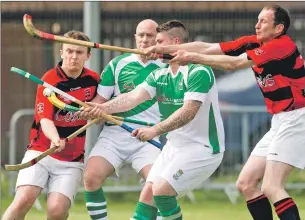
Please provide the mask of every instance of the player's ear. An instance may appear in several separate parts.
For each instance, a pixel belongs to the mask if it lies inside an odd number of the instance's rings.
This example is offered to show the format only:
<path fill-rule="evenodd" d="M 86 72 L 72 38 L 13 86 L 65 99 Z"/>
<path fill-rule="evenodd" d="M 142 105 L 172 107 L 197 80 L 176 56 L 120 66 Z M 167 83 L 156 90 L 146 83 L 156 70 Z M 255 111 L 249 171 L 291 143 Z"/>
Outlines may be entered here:
<path fill-rule="evenodd" d="M 60 56 L 62 60 L 63 58 L 63 51 L 64 50 L 60 49 Z"/>
<path fill-rule="evenodd" d="M 174 38 L 174 43 L 177 44 L 181 44 L 181 42 L 179 38 L 177 37 Z"/>
<path fill-rule="evenodd" d="M 86 61 L 88 61 L 90 59 L 91 55 L 91 53 L 87 53 L 87 56 Z"/>
<path fill-rule="evenodd" d="M 276 27 L 278 33 L 282 33 L 284 29 L 284 24 L 278 24 Z"/>

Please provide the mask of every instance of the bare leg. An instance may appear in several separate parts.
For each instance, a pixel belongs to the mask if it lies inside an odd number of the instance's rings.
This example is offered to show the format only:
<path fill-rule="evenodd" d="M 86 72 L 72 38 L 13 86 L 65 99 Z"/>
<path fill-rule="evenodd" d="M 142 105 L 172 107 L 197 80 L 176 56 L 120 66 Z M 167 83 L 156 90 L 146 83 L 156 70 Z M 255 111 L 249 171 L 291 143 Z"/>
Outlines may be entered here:
<path fill-rule="evenodd" d="M 47 212 L 48 220 L 65 220 L 67 219 L 69 215 L 68 211 L 71 205 L 71 202 L 69 198 L 64 195 L 60 193 L 54 192 L 53 192 L 48 195 L 47 204 Z"/>
<path fill-rule="evenodd" d="M 5 212 L 2 219 L 5 220 L 23 220 L 28 212 L 30 210 L 36 199 L 39 195 L 41 191 L 41 188 L 37 186 L 32 186 L 27 185 L 23 186 L 19 186 L 17 189 L 15 197 L 13 201 L 6 211 Z"/>
<path fill-rule="evenodd" d="M 237 184 L 237 188 L 241 191 L 245 198 L 247 202 L 247 207 L 252 216 L 254 220 L 273 220 L 272 208 L 268 199 L 263 193 L 257 186 L 262 179 L 263 178 L 266 164 L 266 158 L 264 157 L 250 156 L 247 162 L 243 168 L 238 179 Z"/>
<path fill-rule="evenodd" d="M 141 192 L 139 200 L 141 202 L 155 207 L 154 201 L 153 200 L 152 183 L 148 182 L 146 182 Z M 152 166 L 153 165 L 148 165 L 141 169 L 140 174 L 146 181 L 149 172 Z"/>
<path fill-rule="evenodd" d="M 263 178 L 265 170 L 266 164 L 266 158 L 264 157 L 250 156 L 248 160 L 244 166 L 239 176 L 237 183 L 237 187 L 239 190 L 244 196 L 247 201 L 255 198 L 263 194 L 263 192 L 257 187 L 259 183 Z"/>
<path fill-rule="evenodd" d="M 288 193 L 284 190 L 284 185 L 289 175 L 292 171 L 294 167 L 290 165 L 285 163 L 274 161 L 267 161 L 267 164 L 265 173 L 262 185 L 262 190 L 267 197 L 274 203 L 282 199 L 289 197 Z"/>
<path fill-rule="evenodd" d="M 285 190 L 284 185 L 289 175 L 293 169 L 293 166 L 282 162 L 268 160 L 262 186 L 263 193 L 274 203 L 276 213 L 280 219 L 285 220 L 300 220 L 298 209 L 296 205 L 293 200 Z"/>

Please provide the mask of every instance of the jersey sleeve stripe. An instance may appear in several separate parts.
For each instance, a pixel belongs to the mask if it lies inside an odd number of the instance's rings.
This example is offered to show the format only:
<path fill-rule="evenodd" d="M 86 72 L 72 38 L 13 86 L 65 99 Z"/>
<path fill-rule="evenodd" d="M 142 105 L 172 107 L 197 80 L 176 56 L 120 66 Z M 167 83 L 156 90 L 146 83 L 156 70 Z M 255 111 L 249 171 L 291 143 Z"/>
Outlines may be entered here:
<path fill-rule="evenodd" d="M 143 82 L 143 83 L 138 86 L 138 87 L 143 88 L 148 92 L 151 98 L 154 98 L 156 94 L 156 88 L 153 87 L 147 84 L 147 82 Z"/>
<path fill-rule="evenodd" d="M 108 100 L 110 99 L 113 94 L 114 88 L 114 86 L 104 86 L 98 85 L 97 93 L 101 96 Z"/>
<path fill-rule="evenodd" d="M 184 101 L 190 100 L 194 100 L 201 101 L 203 104 L 205 100 L 206 100 L 207 96 L 207 94 L 206 93 L 192 92 L 186 92 L 184 96 Z"/>

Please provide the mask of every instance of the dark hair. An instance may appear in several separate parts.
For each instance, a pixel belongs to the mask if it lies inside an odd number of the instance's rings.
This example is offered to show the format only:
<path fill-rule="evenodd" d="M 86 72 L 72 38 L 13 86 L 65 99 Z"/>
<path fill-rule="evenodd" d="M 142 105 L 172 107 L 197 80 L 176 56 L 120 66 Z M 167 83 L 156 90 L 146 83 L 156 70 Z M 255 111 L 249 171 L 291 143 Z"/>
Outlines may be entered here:
<path fill-rule="evenodd" d="M 156 30 L 157 30 L 157 33 L 163 32 L 167 32 L 171 35 L 175 37 L 179 37 L 182 42 L 183 43 L 188 42 L 189 34 L 188 30 L 185 27 L 183 23 L 177 20 L 171 20 L 169 21 L 159 25 L 158 26 Z"/>
<path fill-rule="evenodd" d="M 64 34 L 64 37 L 75 39 L 79 40 L 86 41 L 90 42 L 90 40 L 88 36 L 82 32 L 78 31 L 76 31 L 72 30 Z M 87 53 L 89 54 L 91 50 L 91 49 L 89 46 L 88 49 Z M 63 46 L 62 42 L 60 47 L 62 50 L 62 44 Z"/>
<path fill-rule="evenodd" d="M 283 24 L 284 26 L 284 28 L 282 34 L 286 34 L 286 33 L 290 26 L 290 16 L 288 10 L 278 5 L 272 5 L 264 7 L 264 9 L 271 10 L 275 11 L 274 12 L 274 26 L 277 26 L 279 24 Z"/>

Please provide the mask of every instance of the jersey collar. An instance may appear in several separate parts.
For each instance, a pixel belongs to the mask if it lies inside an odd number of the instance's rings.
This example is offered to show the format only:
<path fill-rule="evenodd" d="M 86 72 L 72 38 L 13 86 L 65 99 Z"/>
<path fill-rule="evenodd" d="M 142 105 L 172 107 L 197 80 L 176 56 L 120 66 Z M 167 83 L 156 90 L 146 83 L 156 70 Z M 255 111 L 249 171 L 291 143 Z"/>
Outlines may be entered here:
<path fill-rule="evenodd" d="M 62 65 L 62 61 L 60 61 L 57 66 L 56 69 L 56 71 L 58 75 L 61 79 L 66 78 L 69 80 L 73 80 L 76 79 L 81 78 L 84 72 L 85 72 L 85 68 L 83 68 L 81 73 L 77 78 L 73 78 L 68 76 L 67 75 L 61 67 Z"/>
<path fill-rule="evenodd" d="M 179 67 L 176 74 L 174 75 L 172 71 L 170 64 L 168 68 L 168 73 L 170 73 L 172 77 L 172 78 L 176 78 L 179 74 L 180 71 L 182 74 L 186 72 L 187 70 L 188 72 L 188 65 L 183 66 L 179 66 Z"/>
<path fill-rule="evenodd" d="M 148 62 L 147 63 L 143 63 L 142 60 L 140 60 L 138 56 L 136 55 L 138 54 L 132 54 L 132 57 L 133 55 L 135 59 L 144 67 L 146 67 L 152 63 L 156 63 L 158 60 L 160 63 L 159 59 L 155 61 L 156 60 L 148 60 Z"/>

